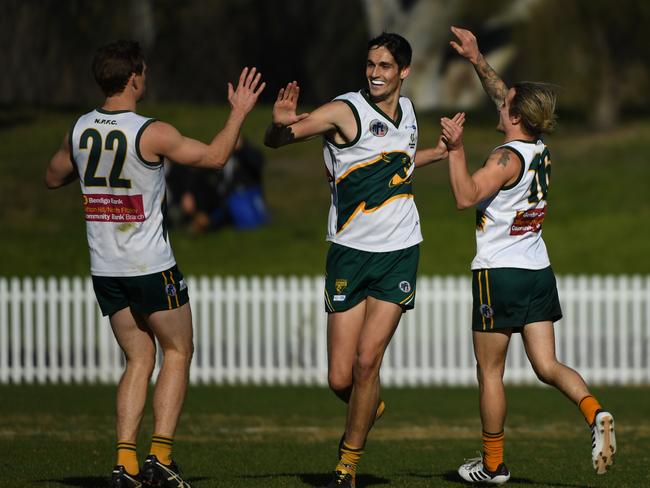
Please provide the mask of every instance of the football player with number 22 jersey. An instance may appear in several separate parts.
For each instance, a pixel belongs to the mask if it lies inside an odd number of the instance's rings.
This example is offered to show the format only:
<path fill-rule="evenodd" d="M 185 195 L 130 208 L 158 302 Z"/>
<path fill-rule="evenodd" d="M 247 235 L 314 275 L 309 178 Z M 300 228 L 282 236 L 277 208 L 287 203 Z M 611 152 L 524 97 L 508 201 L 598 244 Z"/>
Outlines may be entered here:
<path fill-rule="evenodd" d="M 228 83 L 228 99 L 232 108 L 223 128 L 209 144 L 185 137 L 171 125 L 136 113 L 136 106 L 145 91 L 147 67 L 140 46 L 135 41 L 118 41 L 98 49 L 93 61 L 93 75 L 106 97 L 102 106 L 80 117 L 74 124 L 50 162 L 46 174 L 46 183 L 49 189 L 59 188 L 79 178 L 86 224 L 93 286 L 103 315 L 108 316 L 115 336 L 126 357 L 126 366 L 118 387 L 116 415 L 117 461 L 111 476 L 111 487 L 116 488 L 140 487 L 144 484 L 163 487 L 188 488 L 171 456 L 174 435 L 186 392 L 193 347 L 192 322 L 187 285 L 176 264 L 165 225 L 165 161 L 197 167 L 217 169 L 224 167 L 232 152 L 244 121 L 265 85 L 255 68 L 242 70 L 237 87 Z M 156 338 L 164 355 L 153 396 L 154 430 L 150 452 L 141 469 L 136 456 L 136 439 L 143 414 L 150 378 L 156 363 Z"/>

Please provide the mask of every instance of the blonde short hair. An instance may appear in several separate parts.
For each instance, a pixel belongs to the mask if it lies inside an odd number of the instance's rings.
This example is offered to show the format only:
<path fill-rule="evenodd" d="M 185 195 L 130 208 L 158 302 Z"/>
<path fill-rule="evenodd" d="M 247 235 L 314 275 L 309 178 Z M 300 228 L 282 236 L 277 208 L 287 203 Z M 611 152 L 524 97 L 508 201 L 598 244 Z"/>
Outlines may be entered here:
<path fill-rule="evenodd" d="M 555 92 L 554 87 L 548 84 L 535 82 L 519 82 L 514 85 L 515 90 L 515 94 L 510 105 L 510 115 L 520 115 L 522 124 L 526 132 L 534 136 L 539 136 L 544 133 L 551 133 L 555 129 L 557 117 L 555 113 L 556 102 L 557 96 Z"/>

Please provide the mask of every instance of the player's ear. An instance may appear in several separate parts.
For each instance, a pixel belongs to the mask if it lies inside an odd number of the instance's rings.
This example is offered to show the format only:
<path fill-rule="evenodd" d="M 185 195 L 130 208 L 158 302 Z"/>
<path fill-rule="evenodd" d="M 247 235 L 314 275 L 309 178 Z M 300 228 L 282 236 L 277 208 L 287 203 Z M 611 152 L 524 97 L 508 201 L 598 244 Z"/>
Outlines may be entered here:
<path fill-rule="evenodd" d="M 410 65 L 403 67 L 400 72 L 400 79 L 403 80 L 409 75 L 410 71 Z"/>
<path fill-rule="evenodd" d="M 139 87 L 139 81 L 136 75 L 136 73 L 131 73 L 130 77 L 127 83 L 127 87 L 131 86 L 130 87 L 134 90 L 136 91 Z"/>

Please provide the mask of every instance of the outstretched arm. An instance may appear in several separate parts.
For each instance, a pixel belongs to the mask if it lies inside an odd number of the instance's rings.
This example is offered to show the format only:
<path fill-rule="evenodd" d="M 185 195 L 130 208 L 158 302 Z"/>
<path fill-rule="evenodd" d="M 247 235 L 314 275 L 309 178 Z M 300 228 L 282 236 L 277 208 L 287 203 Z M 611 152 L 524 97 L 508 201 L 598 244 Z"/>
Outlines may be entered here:
<path fill-rule="evenodd" d="M 451 30 L 459 42 L 450 41 L 450 45 L 462 56 L 469 60 L 473 65 L 486 92 L 499 109 L 503 105 L 508 91 L 508 88 L 491 66 L 487 62 L 482 54 L 479 50 L 476 38 L 472 32 L 468 30 L 452 26 Z"/>
<path fill-rule="evenodd" d="M 299 91 L 298 83 L 294 81 L 280 90 L 273 108 L 273 119 L 266 132 L 264 142 L 268 147 L 277 148 L 291 143 L 305 141 L 317 136 L 328 135 L 338 142 L 348 142 L 354 139 L 357 131 L 356 120 L 351 110 L 345 102 L 336 100 L 325 104 L 310 113 L 296 114 Z"/>
<path fill-rule="evenodd" d="M 66 134 L 62 143 L 59 149 L 51 159 L 46 171 L 45 182 L 48 189 L 54 189 L 59 188 L 68 184 L 75 180 L 78 176 L 76 169 L 71 160 L 68 134 Z"/>
<path fill-rule="evenodd" d="M 266 130 L 264 143 L 269 147 L 276 148 L 297 141 L 295 133 L 291 126 L 304 119 L 309 117 L 309 113 L 296 114 L 300 89 L 297 81 L 292 81 L 285 87 L 280 89 L 273 107 L 272 118 L 272 122 Z"/>
<path fill-rule="evenodd" d="M 447 141 L 449 153 L 449 172 L 451 185 L 458 209 L 463 209 L 473 206 L 494 194 L 505 185 L 512 182 L 518 177 L 521 167 L 521 163 L 518 158 L 513 152 L 505 148 L 499 149 L 491 154 L 484 166 L 473 174 L 469 173 L 465 156 L 462 139 L 463 127 L 452 119 L 444 118 L 441 121 L 443 135 Z"/>
<path fill-rule="evenodd" d="M 228 160 L 234 148 L 244 121 L 248 114 L 252 110 L 265 86 L 264 82 L 260 83 L 262 75 L 254 68 L 250 69 L 244 68 L 241 73 L 236 89 L 228 82 L 228 97 L 231 107 L 230 113 L 222 130 L 216 134 L 210 144 L 206 144 L 191 138 L 185 137 L 175 128 L 169 124 L 161 122 L 154 122 L 144 131 L 141 141 L 141 150 L 146 159 L 153 160 L 163 156 L 177 163 L 191 166 L 216 169 L 222 168 Z"/>
<path fill-rule="evenodd" d="M 415 167 L 417 168 L 425 166 L 435 162 L 443 160 L 448 157 L 448 149 L 444 137 L 440 135 L 436 146 L 432 148 L 418 149 L 415 158 Z M 457 113 L 452 120 L 458 123 L 462 128 L 465 118 L 465 113 Z"/>

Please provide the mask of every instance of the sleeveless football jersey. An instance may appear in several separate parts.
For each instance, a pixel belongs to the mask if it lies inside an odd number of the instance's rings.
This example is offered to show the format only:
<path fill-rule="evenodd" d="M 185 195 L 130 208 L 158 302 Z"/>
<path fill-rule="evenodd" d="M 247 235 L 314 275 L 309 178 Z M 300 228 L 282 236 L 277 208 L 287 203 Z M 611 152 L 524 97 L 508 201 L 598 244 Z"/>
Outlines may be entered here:
<path fill-rule="evenodd" d="M 536 270 L 548 267 L 550 263 L 545 244 L 542 238 L 542 226 L 547 210 L 547 195 L 550 183 L 551 169 L 550 155 L 546 145 L 540 140 L 535 141 L 511 141 L 496 148 L 508 148 L 520 158 L 522 167 L 518 179 L 512 184 L 501 189 L 495 194 L 477 205 L 476 226 L 477 253 L 471 265 L 472 269 L 510 267 Z"/>
<path fill-rule="evenodd" d="M 324 158 L 330 182 L 331 200 L 328 222 L 327 240 L 347 247 L 370 252 L 385 252 L 403 249 L 417 244 L 422 241 L 419 218 L 412 191 L 412 181 L 418 133 L 416 118 L 411 100 L 400 96 L 397 118 L 395 122 L 380 110 L 369 98 L 365 91 L 345 93 L 335 99 L 345 102 L 351 109 L 357 121 L 357 137 L 348 144 L 338 144 L 325 137 L 323 141 Z"/>
<path fill-rule="evenodd" d="M 72 158 L 80 178 L 91 265 L 91 274 L 97 276 L 138 276 L 166 270 L 176 264 L 168 238 L 164 220 L 166 209 L 165 191 L 166 191 L 163 161 L 149 162 L 144 160 L 139 149 L 140 137 L 143 131 L 153 120 L 128 111 L 108 111 L 97 109 L 80 117 L 70 131 L 70 143 Z"/>

